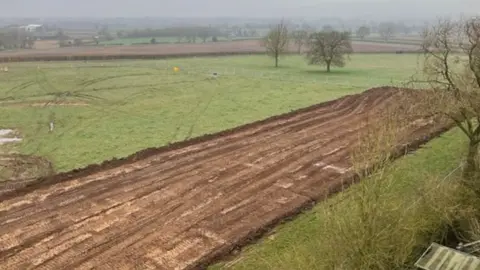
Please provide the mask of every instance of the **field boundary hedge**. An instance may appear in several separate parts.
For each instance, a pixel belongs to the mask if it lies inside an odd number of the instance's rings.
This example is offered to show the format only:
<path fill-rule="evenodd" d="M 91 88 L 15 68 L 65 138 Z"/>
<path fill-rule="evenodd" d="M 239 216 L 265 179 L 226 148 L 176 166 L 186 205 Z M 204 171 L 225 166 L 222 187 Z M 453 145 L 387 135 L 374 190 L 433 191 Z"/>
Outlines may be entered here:
<path fill-rule="evenodd" d="M 124 54 L 84 55 L 79 54 L 77 55 L 55 55 L 43 56 L 39 55 L 23 56 L 0 56 L 0 63 L 30 62 L 47 61 L 87 61 L 110 60 L 157 60 L 173 58 L 209 57 L 215 56 L 219 57 L 223 56 L 252 55 L 264 55 L 267 53 L 263 51 L 232 51 L 230 52 L 205 52 L 207 53 L 198 52 L 171 54 L 162 53 L 164 54 Z M 389 51 L 355 52 L 353 53 L 358 54 L 411 54 L 418 54 L 420 51 L 396 50 Z M 288 55 L 294 55 L 299 53 L 291 52 Z"/>

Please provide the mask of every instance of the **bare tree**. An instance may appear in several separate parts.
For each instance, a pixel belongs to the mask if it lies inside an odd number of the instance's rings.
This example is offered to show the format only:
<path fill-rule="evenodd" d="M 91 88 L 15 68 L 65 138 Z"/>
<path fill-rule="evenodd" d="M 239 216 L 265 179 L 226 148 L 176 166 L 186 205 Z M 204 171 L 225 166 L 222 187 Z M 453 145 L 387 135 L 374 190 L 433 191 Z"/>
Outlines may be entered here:
<path fill-rule="evenodd" d="M 196 34 L 192 34 L 190 33 L 185 36 L 187 43 L 196 43 Z"/>
<path fill-rule="evenodd" d="M 59 29 L 56 34 L 56 38 L 59 40 L 68 40 L 69 38 L 65 33 L 63 29 Z"/>
<path fill-rule="evenodd" d="M 299 55 L 301 52 L 301 50 L 304 45 L 307 44 L 309 35 L 307 31 L 305 30 L 295 30 L 297 31 L 293 31 L 291 36 L 294 42 L 297 47 Z"/>
<path fill-rule="evenodd" d="M 351 41 L 350 32 L 340 32 L 336 31 L 330 32 L 325 32 L 321 32 L 315 33 L 311 35 L 309 44 L 310 50 L 307 54 L 307 59 L 309 60 L 309 64 L 314 64 L 325 65 L 327 68 L 327 72 L 330 72 L 332 66 L 343 67 L 346 63 L 346 56 L 353 52 Z"/>
<path fill-rule="evenodd" d="M 386 41 L 390 40 L 393 36 L 395 34 L 396 28 L 395 24 L 390 22 L 385 22 L 387 23 L 383 23 L 379 24 L 379 26 L 378 30 L 381 37 Z"/>
<path fill-rule="evenodd" d="M 109 32 L 109 30 L 108 25 L 103 25 L 105 26 L 102 26 L 100 30 L 98 32 L 99 35 L 106 36 Z"/>
<path fill-rule="evenodd" d="M 14 46 L 16 42 L 14 36 L 9 33 L 0 33 L 0 46 L 1 46 L 5 49 L 10 49 L 14 48 Z"/>
<path fill-rule="evenodd" d="M 107 40 L 110 41 L 115 39 L 115 38 L 111 33 L 109 30 L 108 26 L 106 25 L 104 25 L 98 33 L 98 35 L 103 37 Z"/>
<path fill-rule="evenodd" d="M 17 29 L 6 29 L 0 32 L 0 47 L 6 49 L 21 48 L 25 49 L 29 48 L 32 49 L 35 43 L 35 39 L 33 35 L 23 29 Z"/>
<path fill-rule="evenodd" d="M 275 59 L 275 67 L 278 67 L 278 62 L 280 55 L 284 54 L 288 49 L 289 38 L 287 25 L 283 19 L 279 23 L 271 29 L 267 35 L 262 41 L 262 45 L 266 48 L 267 54 Z"/>
<path fill-rule="evenodd" d="M 74 39 L 73 43 L 74 43 L 73 45 L 77 47 L 79 47 L 83 45 L 83 41 L 79 38 L 75 38 L 77 39 Z"/>
<path fill-rule="evenodd" d="M 424 76 L 423 81 L 428 83 L 435 92 L 435 97 L 444 100 L 443 106 L 435 108 L 436 113 L 441 113 L 452 119 L 469 140 L 463 179 L 466 185 L 471 188 L 480 196 L 480 165 L 479 161 L 480 131 L 480 17 L 465 20 L 453 21 L 446 19 L 440 19 L 436 25 L 429 27 L 424 31 L 422 49 L 424 53 Z"/>
<path fill-rule="evenodd" d="M 203 43 L 206 43 L 206 41 L 209 37 L 210 35 L 210 31 L 207 29 L 201 29 L 198 34 L 199 38 L 201 39 Z"/>
<path fill-rule="evenodd" d="M 334 30 L 333 26 L 329 25 L 325 25 L 322 27 L 322 31 L 325 32 L 330 32 L 334 31 Z"/>
<path fill-rule="evenodd" d="M 411 32 L 412 28 L 406 25 L 404 25 L 406 24 L 402 22 L 397 24 L 396 25 L 395 27 L 398 32 L 400 32 L 405 35 L 409 35 Z"/>
<path fill-rule="evenodd" d="M 370 28 L 366 26 L 362 26 L 358 28 L 356 32 L 356 36 L 360 38 L 362 40 L 364 40 L 365 37 L 369 35 L 370 35 Z"/>
<path fill-rule="evenodd" d="M 35 38 L 31 36 L 28 36 L 26 40 L 27 45 L 29 49 L 33 49 L 35 44 Z"/>

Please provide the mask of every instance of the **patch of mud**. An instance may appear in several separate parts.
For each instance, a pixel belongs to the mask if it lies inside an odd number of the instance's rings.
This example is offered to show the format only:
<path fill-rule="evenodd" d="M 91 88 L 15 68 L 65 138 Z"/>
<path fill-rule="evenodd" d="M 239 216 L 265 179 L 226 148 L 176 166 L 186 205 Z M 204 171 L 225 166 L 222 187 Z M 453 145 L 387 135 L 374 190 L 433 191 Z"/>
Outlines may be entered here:
<path fill-rule="evenodd" d="M 0 148 L 0 194 L 22 188 L 33 182 L 37 181 L 38 179 L 52 175 L 54 173 L 53 166 L 50 161 L 42 157 L 28 155 L 24 155 L 13 152 L 8 152 L 8 147 L 3 147 L 6 149 Z M 0 129 L 0 146 L 10 143 L 19 142 L 23 139 L 18 137 L 18 132 L 13 129 Z"/>
<path fill-rule="evenodd" d="M 0 135 L 1 137 L 9 135 L 13 133 L 15 131 L 11 129 L 0 129 Z"/>
<path fill-rule="evenodd" d="M 6 144 L 9 143 L 19 142 L 23 139 L 15 136 L 14 137 L 15 131 L 11 129 L 0 129 L 0 145 Z"/>
<path fill-rule="evenodd" d="M 33 182 L 42 177 L 45 177 L 53 174 L 54 172 L 53 166 L 51 162 L 44 158 L 30 155 L 12 154 L 0 154 L 0 194 L 20 188 L 24 187 L 28 184 Z"/>

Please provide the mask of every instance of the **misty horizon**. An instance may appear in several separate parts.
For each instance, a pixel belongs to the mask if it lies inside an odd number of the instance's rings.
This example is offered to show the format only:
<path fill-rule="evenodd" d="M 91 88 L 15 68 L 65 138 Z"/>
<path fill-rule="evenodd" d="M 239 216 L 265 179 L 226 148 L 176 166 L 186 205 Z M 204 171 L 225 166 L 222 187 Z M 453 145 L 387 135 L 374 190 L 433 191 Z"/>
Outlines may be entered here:
<path fill-rule="evenodd" d="M 352 18 L 366 18 L 374 20 L 397 19 L 409 19 L 432 18 L 440 16 L 457 16 L 463 13 L 467 15 L 475 15 L 479 13 L 471 10 L 480 10 L 480 1 L 470 0 L 442 0 L 434 1 L 430 0 L 422 1 L 404 0 L 342 0 L 338 1 L 326 0 L 291 0 L 263 1 L 245 0 L 241 2 L 236 1 L 206 0 L 202 1 L 186 0 L 174 2 L 147 0 L 128 1 L 124 0 L 85 0 L 80 3 L 75 1 L 67 0 L 15 0 L 17 1 L 3 3 L 0 12 L 0 16 L 4 18 L 46 18 L 50 17 L 61 18 L 124 18 L 147 17 L 157 18 L 161 17 L 178 18 L 214 18 L 218 17 L 233 18 L 277 18 L 282 17 L 312 19 L 323 17 Z"/>

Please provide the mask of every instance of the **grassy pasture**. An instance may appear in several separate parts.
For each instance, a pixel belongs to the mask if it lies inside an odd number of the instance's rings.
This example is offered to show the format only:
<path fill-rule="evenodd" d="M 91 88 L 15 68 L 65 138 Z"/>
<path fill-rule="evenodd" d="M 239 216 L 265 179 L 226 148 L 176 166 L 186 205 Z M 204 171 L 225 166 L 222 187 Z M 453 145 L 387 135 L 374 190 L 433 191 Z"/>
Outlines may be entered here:
<path fill-rule="evenodd" d="M 163 145 L 168 143 L 222 130 L 349 94 L 357 93 L 375 86 L 386 85 L 398 85 L 414 73 L 417 67 L 418 56 L 409 54 L 401 55 L 351 55 L 351 61 L 345 69 L 335 69 L 328 75 L 322 67 L 307 65 L 301 56 L 289 56 L 281 59 L 279 69 L 272 68 L 272 60 L 264 56 L 221 57 L 141 61 L 14 63 L 8 65 L 9 72 L 0 72 L 0 128 L 12 128 L 18 130 L 24 139 L 15 149 L 22 153 L 44 156 L 50 159 L 59 171 L 69 170 L 115 157 L 122 157 L 144 148 Z M 55 131 L 49 134 L 49 119 L 54 119 Z M 176 65 L 182 70 L 176 73 L 171 69 Z M 46 101 L 52 102 L 51 106 L 40 105 Z M 216 78 L 211 75 L 215 72 L 219 73 Z"/>

